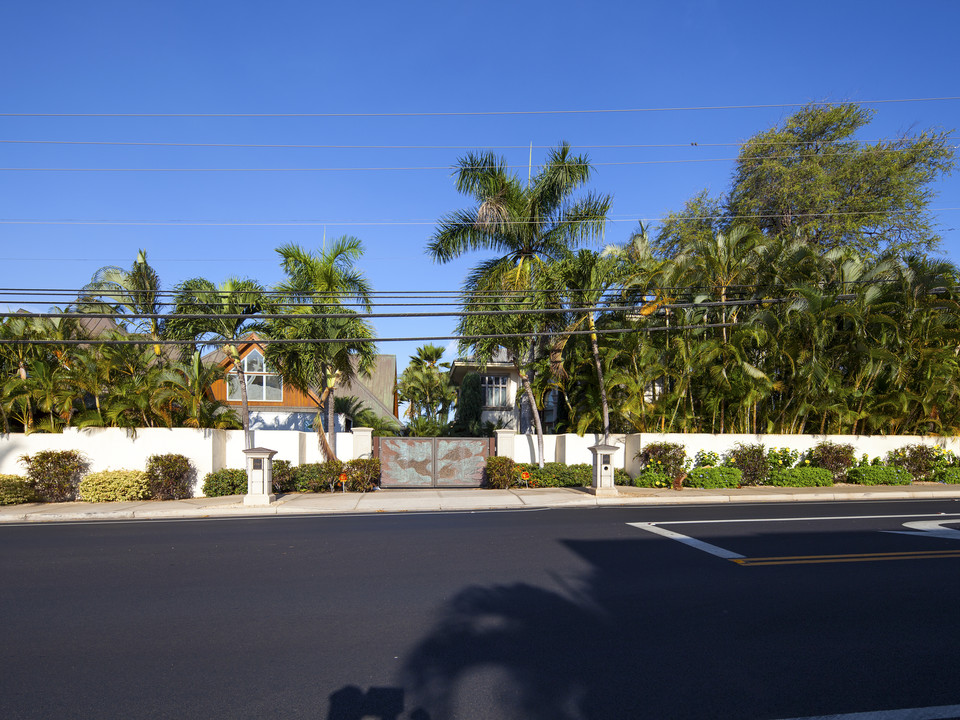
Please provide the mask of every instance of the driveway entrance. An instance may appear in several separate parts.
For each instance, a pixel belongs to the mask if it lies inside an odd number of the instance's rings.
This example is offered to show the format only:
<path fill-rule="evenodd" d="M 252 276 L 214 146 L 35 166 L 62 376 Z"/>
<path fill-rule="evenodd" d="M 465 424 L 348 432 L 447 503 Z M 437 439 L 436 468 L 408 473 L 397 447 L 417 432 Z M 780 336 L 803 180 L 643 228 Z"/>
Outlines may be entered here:
<path fill-rule="evenodd" d="M 486 458 L 495 453 L 495 440 L 491 438 L 410 438 L 382 437 L 374 439 L 374 456 L 381 459 L 381 486 L 385 488 L 430 488 L 481 487 Z"/>

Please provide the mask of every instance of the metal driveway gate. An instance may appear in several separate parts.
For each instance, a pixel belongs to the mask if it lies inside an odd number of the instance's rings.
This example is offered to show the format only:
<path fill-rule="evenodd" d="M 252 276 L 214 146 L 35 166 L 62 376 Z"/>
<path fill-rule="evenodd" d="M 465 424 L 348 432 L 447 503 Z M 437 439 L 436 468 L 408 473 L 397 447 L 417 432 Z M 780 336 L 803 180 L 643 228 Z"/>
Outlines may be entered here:
<path fill-rule="evenodd" d="M 385 488 L 428 488 L 481 487 L 486 458 L 494 453 L 495 440 L 491 438 L 452 438 L 422 437 L 412 438 L 383 437 L 374 439 L 374 455 L 381 459 L 381 486 Z"/>

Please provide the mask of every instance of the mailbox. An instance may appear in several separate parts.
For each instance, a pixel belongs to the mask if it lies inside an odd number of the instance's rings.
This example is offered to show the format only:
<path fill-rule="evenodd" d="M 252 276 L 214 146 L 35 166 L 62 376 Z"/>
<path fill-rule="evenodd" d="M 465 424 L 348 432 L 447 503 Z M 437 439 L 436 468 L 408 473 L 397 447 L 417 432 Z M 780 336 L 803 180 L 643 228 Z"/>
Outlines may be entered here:
<path fill-rule="evenodd" d="M 612 460 L 614 452 L 618 449 L 617 446 L 602 444 L 602 443 L 589 448 L 593 456 L 593 468 L 591 492 L 599 496 L 605 495 L 610 496 L 618 495 L 614 482 L 614 468 Z"/>
<path fill-rule="evenodd" d="M 273 458 L 277 451 L 261 448 L 251 448 L 243 451 L 246 457 L 248 485 L 244 501 L 244 505 L 267 505 L 276 500 L 276 495 L 272 493 L 272 476 Z"/>

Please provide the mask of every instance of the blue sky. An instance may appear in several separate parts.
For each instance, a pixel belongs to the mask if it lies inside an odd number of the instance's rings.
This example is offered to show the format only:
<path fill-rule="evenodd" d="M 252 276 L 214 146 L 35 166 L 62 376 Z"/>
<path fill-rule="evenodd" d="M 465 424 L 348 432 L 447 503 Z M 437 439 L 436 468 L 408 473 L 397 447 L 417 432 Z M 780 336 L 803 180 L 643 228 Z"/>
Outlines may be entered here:
<path fill-rule="evenodd" d="M 55 0 L 44 3 L 5 3 L 0 11 L 0 113 L 396 113 L 579 110 L 781 104 L 825 100 L 887 100 L 960 95 L 956 33 L 960 4 L 951 0 L 896 2 L 606 2 L 364 3 L 252 2 Z M 291 242 L 318 249 L 323 239 L 351 233 L 363 241 L 367 252 L 360 265 L 377 291 L 456 290 L 479 255 L 438 267 L 423 252 L 438 216 L 469 204 L 455 190 L 449 166 L 467 149 L 495 147 L 524 175 L 532 142 L 535 163 L 561 139 L 584 148 L 597 167 L 591 189 L 614 195 L 606 242 L 624 242 L 638 219 L 658 219 L 704 187 L 721 194 L 729 184 L 737 143 L 783 119 L 791 108 L 575 114 L 272 118 L 0 117 L 0 140 L 277 145 L 449 146 L 435 149 L 263 148 L 0 143 L 0 168 L 434 168 L 440 169 L 171 172 L 0 171 L 0 220 L 43 220 L 43 224 L 0 223 L 0 288 L 78 288 L 103 264 L 129 265 L 142 247 L 168 289 L 187 277 L 249 276 L 269 285 L 282 278 L 274 247 Z M 865 141 L 926 128 L 960 129 L 960 100 L 879 104 Z M 939 182 L 934 202 L 947 256 L 960 263 L 960 176 Z M 381 337 L 450 334 L 454 319 L 377 322 Z M 380 351 L 397 354 L 401 368 L 418 343 L 385 343 Z M 681 145 L 673 148 L 599 148 L 592 145 Z"/>

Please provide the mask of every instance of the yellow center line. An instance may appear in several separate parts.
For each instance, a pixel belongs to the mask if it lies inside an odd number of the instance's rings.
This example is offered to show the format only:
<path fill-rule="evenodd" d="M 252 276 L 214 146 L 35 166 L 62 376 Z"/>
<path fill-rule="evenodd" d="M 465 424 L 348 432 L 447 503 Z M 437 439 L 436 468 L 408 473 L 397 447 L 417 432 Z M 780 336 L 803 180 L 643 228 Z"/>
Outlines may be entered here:
<path fill-rule="evenodd" d="M 736 558 L 731 561 L 744 566 L 803 564 L 882 561 L 887 560 L 904 560 L 960 557 L 960 550 L 942 550 L 938 551 L 915 551 L 830 555 L 820 555 L 744 558 Z"/>

